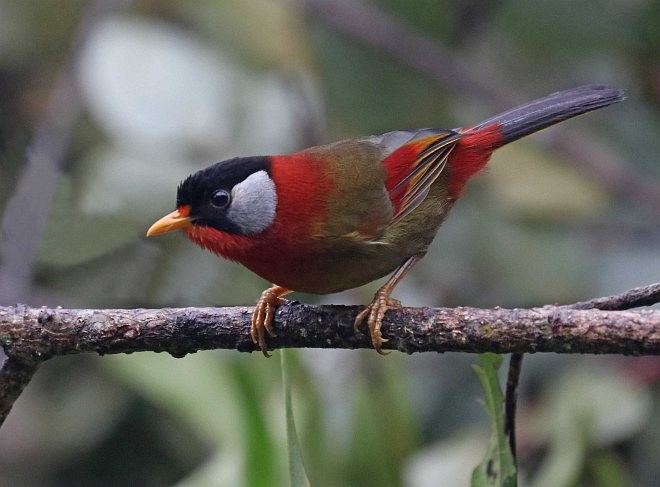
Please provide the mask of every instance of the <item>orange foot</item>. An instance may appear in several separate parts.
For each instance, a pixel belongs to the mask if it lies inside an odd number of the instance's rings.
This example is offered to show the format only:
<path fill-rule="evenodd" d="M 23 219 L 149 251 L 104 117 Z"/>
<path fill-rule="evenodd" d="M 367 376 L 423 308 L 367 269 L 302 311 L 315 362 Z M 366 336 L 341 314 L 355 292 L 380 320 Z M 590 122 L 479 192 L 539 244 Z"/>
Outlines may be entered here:
<path fill-rule="evenodd" d="M 386 355 L 390 352 L 383 352 L 381 348 L 388 340 L 382 337 L 381 328 L 382 322 L 385 314 L 388 309 L 401 307 L 401 303 L 390 296 L 395 287 L 413 266 L 423 257 L 424 253 L 420 253 L 410 257 L 402 264 L 399 267 L 390 278 L 376 293 L 371 303 L 356 317 L 354 325 L 355 331 L 358 332 L 362 322 L 367 317 L 367 321 L 370 332 L 372 344 L 375 350 L 382 355 Z"/>
<path fill-rule="evenodd" d="M 272 328 L 272 324 L 276 308 L 286 301 L 280 297 L 287 294 L 292 291 L 277 285 L 265 290 L 261 295 L 252 314 L 250 334 L 253 342 L 259 346 L 264 356 L 268 357 L 272 356 L 267 352 L 266 332 L 272 337 L 276 336 Z"/>
<path fill-rule="evenodd" d="M 397 300 L 389 297 L 391 290 L 384 287 L 375 294 L 371 303 L 356 317 L 354 327 L 356 332 L 358 332 L 363 321 L 367 317 L 367 322 L 371 337 L 372 345 L 377 352 L 382 355 L 387 355 L 391 352 L 383 352 L 381 349 L 383 344 L 389 340 L 382 337 L 381 328 L 382 323 L 385 313 L 388 309 L 401 307 L 401 303 Z"/>

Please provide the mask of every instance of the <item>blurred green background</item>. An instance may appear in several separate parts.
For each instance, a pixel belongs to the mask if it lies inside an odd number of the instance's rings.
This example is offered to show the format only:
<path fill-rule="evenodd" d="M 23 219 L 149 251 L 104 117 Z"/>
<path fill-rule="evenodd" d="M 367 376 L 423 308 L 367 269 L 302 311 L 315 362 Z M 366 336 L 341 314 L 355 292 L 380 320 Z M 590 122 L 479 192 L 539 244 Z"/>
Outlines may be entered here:
<path fill-rule="evenodd" d="M 71 307 L 143 307 L 253 304 L 266 283 L 235 264 L 215 258 L 176 234 L 146 241 L 145 229 L 174 206 L 176 184 L 193 171 L 232 156 L 289 152 L 312 144 L 398 129 L 466 126 L 522 101 L 583 83 L 605 83 L 625 89 L 629 100 L 505 148 L 494 156 L 489 170 L 474 180 L 442 229 L 428 255 L 395 292 L 405 305 L 511 307 L 574 302 L 658 281 L 660 263 L 660 1 L 564 0 L 439 1 L 373 0 L 366 2 L 242 0 L 28 1 L 0 0 L 0 209 L 3 213 L 0 272 L 5 280 L 0 302 Z M 0 434 L 0 484 L 15 486 L 256 486 L 287 485 L 284 415 L 279 359 L 215 350 L 178 359 L 151 353 L 112 357 L 80 356 L 53 359 L 43 366 L 15 406 Z M 315 486 L 464 486 L 485 449 L 489 428 L 470 354 L 376 356 L 372 351 L 300 350 L 294 365 L 294 406 L 308 475 Z M 660 362 L 654 358 L 543 355 L 526 357 L 519 410 L 519 458 L 524 486 L 654 486 L 660 476 Z M 379 282 L 366 287 L 327 297 L 293 295 L 306 302 L 367 303 Z M 428 41 L 441 50 L 447 65 L 428 50 Z M 59 148 L 62 154 L 58 169 L 48 162 Z M 414 43 L 399 35 L 399 27 L 414 34 Z M 23 199 L 12 206 L 9 199 L 20 192 Z M 32 155 L 32 171 L 26 170 L 26 155 Z"/>

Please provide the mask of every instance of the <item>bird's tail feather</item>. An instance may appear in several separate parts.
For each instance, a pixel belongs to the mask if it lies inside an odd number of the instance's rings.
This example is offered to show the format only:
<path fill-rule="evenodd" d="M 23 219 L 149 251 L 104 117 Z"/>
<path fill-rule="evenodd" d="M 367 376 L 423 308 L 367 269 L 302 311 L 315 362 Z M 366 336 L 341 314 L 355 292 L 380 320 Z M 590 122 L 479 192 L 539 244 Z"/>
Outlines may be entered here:
<path fill-rule="evenodd" d="M 498 126 L 502 141 L 498 146 L 507 144 L 525 136 L 565 120 L 579 115 L 624 100 L 624 94 L 622 90 L 614 89 L 601 85 L 587 85 L 554 93 L 512 109 L 488 119 L 471 128 L 470 131 L 478 131 L 494 125 Z"/>

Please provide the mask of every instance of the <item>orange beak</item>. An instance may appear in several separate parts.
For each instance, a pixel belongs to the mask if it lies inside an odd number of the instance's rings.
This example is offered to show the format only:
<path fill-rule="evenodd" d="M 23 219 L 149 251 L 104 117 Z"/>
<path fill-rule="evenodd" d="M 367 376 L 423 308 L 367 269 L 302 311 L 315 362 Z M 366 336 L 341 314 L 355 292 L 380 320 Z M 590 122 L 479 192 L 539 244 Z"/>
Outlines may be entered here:
<path fill-rule="evenodd" d="M 184 206 L 163 217 L 157 221 L 150 227 L 146 233 L 147 237 L 167 233 L 172 231 L 189 227 L 192 225 L 192 220 L 188 215 L 191 207 Z"/>

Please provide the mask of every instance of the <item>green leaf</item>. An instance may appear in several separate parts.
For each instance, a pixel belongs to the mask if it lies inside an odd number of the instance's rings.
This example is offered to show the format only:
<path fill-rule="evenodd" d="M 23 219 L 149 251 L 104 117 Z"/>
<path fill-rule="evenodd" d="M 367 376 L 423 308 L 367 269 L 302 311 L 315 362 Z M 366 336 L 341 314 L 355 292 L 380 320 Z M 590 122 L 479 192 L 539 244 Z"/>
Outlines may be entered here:
<path fill-rule="evenodd" d="M 288 455 L 288 461 L 290 477 L 290 485 L 293 487 L 310 487 L 311 485 L 307 477 L 304 467 L 301 451 L 296 432 L 291 396 L 291 383 L 288 354 L 292 352 L 283 348 L 280 353 L 281 357 L 282 374 L 284 390 Z"/>
<path fill-rule="evenodd" d="M 497 373 L 502 361 L 502 356 L 495 354 L 488 353 L 479 355 L 480 366 L 472 365 L 482 385 L 485 395 L 485 408 L 491 419 L 492 435 L 484 458 L 473 472 L 471 483 L 472 487 L 496 486 L 513 487 L 517 485 L 516 469 L 513 457 L 504 428 L 504 396 L 501 390 Z"/>
<path fill-rule="evenodd" d="M 269 413 L 262 408 L 263 401 L 259 400 L 266 388 L 262 385 L 260 379 L 264 376 L 256 373 L 254 363 L 250 363 L 244 360 L 233 360 L 232 367 L 235 376 L 236 398 L 244 415 L 245 421 L 245 439 L 247 467 L 245 472 L 246 486 L 254 487 L 269 486 L 277 483 L 275 479 L 285 479 L 281 472 L 281 467 L 284 459 L 282 455 L 278 456 L 278 447 L 269 428 Z"/>

